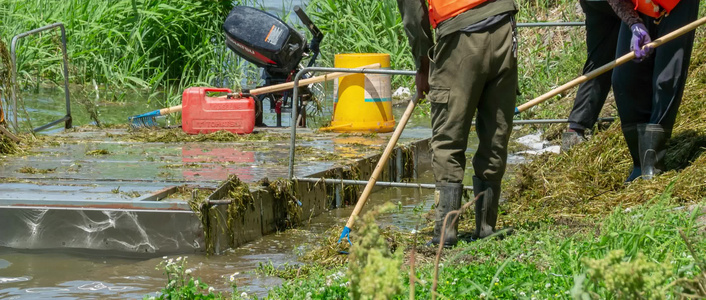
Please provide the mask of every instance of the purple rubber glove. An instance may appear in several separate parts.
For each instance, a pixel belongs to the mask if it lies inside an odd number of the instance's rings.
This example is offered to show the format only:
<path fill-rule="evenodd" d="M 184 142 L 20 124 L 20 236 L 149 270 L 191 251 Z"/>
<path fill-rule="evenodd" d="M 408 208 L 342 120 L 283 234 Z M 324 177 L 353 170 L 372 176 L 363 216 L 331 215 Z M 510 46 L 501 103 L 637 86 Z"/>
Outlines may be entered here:
<path fill-rule="evenodd" d="M 646 28 L 643 23 L 638 23 L 631 26 L 632 36 L 630 47 L 631 51 L 635 52 L 636 59 L 635 60 L 639 62 L 646 58 L 650 56 L 654 49 L 650 47 L 643 47 L 652 41 Z"/>

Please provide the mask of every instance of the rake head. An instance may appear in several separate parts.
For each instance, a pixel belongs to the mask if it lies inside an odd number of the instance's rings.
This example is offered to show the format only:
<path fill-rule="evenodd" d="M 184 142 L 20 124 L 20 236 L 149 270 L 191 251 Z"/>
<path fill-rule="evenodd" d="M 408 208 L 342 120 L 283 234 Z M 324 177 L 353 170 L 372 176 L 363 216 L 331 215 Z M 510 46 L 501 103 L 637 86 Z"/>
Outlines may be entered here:
<path fill-rule="evenodd" d="M 156 121 L 156 117 L 160 115 L 160 111 L 156 110 L 151 112 L 135 116 L 130 117 L 128 118 L 130 125 L 133 129 L 136 129 L 148 127 L 157 127 L 158 125 Z"/>

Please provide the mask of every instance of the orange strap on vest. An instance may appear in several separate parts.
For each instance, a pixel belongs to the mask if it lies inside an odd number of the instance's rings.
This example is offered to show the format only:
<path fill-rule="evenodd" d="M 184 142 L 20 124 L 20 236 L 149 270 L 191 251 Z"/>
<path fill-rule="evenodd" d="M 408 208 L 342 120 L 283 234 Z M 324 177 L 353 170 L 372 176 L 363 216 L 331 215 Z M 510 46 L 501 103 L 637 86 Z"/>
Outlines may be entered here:
<path fill-rule="evenodd" d="M 670 13 L 674 7 L 678 4 L 680 0 L 632 0 L 633 4 L 635 4 L 635 10 L 648 16 L 655 18 L 659 18 L 665 15 Z"/>
<path fill-rule="evenodd" d="M 429 18 L 434 29 L 442 22 L 458 15 L 489 0 L 428 0 Z"/>

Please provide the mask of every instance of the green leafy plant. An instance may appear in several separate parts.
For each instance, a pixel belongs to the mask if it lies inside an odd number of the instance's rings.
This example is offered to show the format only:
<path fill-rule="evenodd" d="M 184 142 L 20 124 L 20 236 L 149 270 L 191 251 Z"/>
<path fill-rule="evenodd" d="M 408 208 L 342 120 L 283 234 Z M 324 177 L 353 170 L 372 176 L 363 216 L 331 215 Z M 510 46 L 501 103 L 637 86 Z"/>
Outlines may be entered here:
<path fill-rule="evenodd" d="M 199 278 L 194 278 L 192 275 L 193 269 L 186 268 L 187 262 L 187 257 L 169 258 L 165 256 L 162 261 L 158 264 L 157 269 L 162 269 L 167 278 L 167 284 L 161 291 L 160 295 L 156 297 L 152 296 L 146 296 L 142 299 L 223 299 L 222 293 L 214 293 L 214 288 L 210 287 Z"/>
<path fill-rule="evenodd" d="M 402 252 L 399 248 L 395 253 L 391 253 L 388 245 L 380 231 L 379 227 L 375 220 L 375 213 L 367 213 L 363 218 L 363 223 L 356 238 L 356 242 L 351 249 L 351 255 L 347 274 L 350 279 L 350 298 L 355 299 L 390 299 L 400 294 L 402 290 L 401 273 L 400 268 L 402 264 Z"/>
<path fill-rule="evenodd" d="M 666 264 L 660 264 L 647 260 L 645 256 L 640 253 L 632 259 L 626 258 L 624 249 L 612 250 L 604 259 L 585 259 L 584 264 L 588 266 L 587 275 L 577 277 L 572 293 L 575 299 L 590 299 L 596 294 L 590 291 L 603 286 L 618 299 L 665 299 L 666 282 L 672 274 L 671 268 Z M 586 285 L 586 278 L 590 278 L 590 282 Z"/>

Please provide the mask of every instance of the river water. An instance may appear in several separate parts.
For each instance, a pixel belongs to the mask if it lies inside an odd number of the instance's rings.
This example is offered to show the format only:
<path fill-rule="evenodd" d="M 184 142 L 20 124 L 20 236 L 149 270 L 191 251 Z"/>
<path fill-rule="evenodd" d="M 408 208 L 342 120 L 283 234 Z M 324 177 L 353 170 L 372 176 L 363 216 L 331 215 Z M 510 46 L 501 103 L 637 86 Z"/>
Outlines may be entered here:
<path fill-rule="evenodd" d="M 59 252 L 54 250 L 34 251 L 0 248 L 0 299 L 111 299 L 140 298 L 147 294 L 155 295 L 165 284 L 166 278 L 160 269 L 155 268 L 164 258 L 131 254 L 88 251 Z M 349 207 L 330 211 L 312 219 L 301 227 L 265 237 L 221 255 L 209 257 L 192 253 L 188 254 L 188 268 L 195 268 L 194 274 L 221 291 L 230 291 L 226 280 L 231 274 L 238 273 L 237 285 L 247 293 L 264 296 L 271 287 L 281 284 L 281 279 L 261 276 L 254 273 L 259 264 L 272 264 L 276 267 L 285 264 L 296 264 L 298 256 L 322 239 L 322 234 L 331 227 L 344 225 L 353 208 Z M 419 212 L 426 212 L 430 208 L 432 195 L 430 190 L 387 188 L 374 193 L 366 209 L 389 201 L 402 207 L 397 213 L 381 216 L 380 221 L 384 226 L 395 226 L 403 230 L 411 230 L 424 222 L 418 217 Z M 62 92 L 57 90 L 41 90 L 40 94 L 23 93 L 23 99 L 35 127 L 64 115 L 64 101 Z M 119 105 L 108 103 L 98 103 L 100 121 L 107 124 L 120 124 L 125 122 L 126 116 L 134 115 L 146 110 L 143 98 L 136 94 Z M 78 95 L 72 97 L 72 110 L 75 127 L 92 123 L 85 110 L 77 101 Z M 426 116 L 415 115 L 406 128 L 429 127 L 429 121 Z M 430 172 L 422 173 L 418 182 L 430 183 L 434 180 Z M 57 126 L 44 133 L 49 134 L 63 130 L 62 126 Z M 404 107 L 394 109 L 393 114 L 399 119 Z M 320 118 L 331 118 L 325 114 Z M 179 256 L 170 256 L 173 260 Z"/>
<path fill-rule="evenodd" d="M 156 267 L 164 257 L 141 257 L 130 254 L 81 251 L 69 252 L 43 251 L 23 251 L 0 248 L 0 299 L 130 299 L 141 298 L 145 295 L 156 295 L 166 282 L 166 277 Z M 221 255 L 210 256 L 187 254 L 187 267 L 195 269 L 193 274 L 220 291 L 229 291 L 227 280 L 233 273 L 239 273 L 236 280 L 239 290 L 254 295 L 265 296 L 269 289 L 280 284 L 282 279 L 258 275 L 254 272 L 260 264 L 271 264 L 276 267 L 286 264 L 297 264 L 298 256 L 324 238 L 323 234 L 330 228 L 344 224 L 351 212 L 352 206 L 327 212 L 314 218 L 309 222 L 295 229 L 267 236 Z M 430 210 L 433 195 L 431 190 L 388 188 L 372 194 L 366 210 L 389 201 L 402 207 L 394 213 L 380 216 L 379 220 L 382 226 L 393 226 L 401 230 L 409 231 L 424 223 L 420 214 Z M 432 182 L 432 175 L 428 172 L 422 174 L 419 182 Z M 170 256 L 172 260 L 179 256 Z"/>

